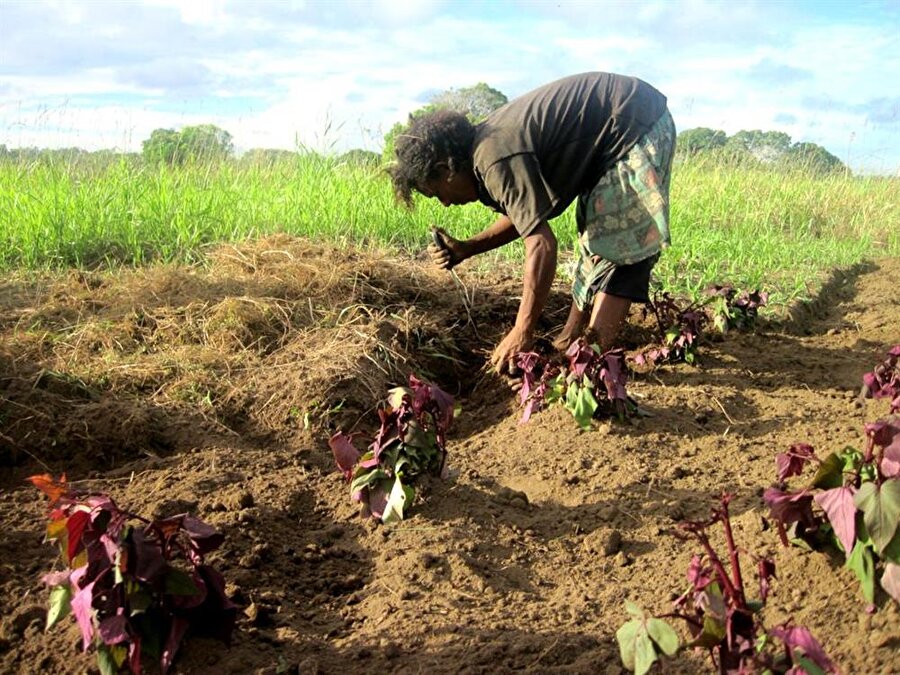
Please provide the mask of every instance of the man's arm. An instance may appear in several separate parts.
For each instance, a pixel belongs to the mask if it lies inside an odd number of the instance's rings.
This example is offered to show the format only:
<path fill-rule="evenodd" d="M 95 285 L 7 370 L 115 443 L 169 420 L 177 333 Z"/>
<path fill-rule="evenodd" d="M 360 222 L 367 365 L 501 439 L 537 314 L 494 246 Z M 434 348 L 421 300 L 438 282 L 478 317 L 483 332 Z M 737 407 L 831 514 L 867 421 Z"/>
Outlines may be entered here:
<path fill-rule="evenodd" d="M 515 325 L 494 351 L 491 358 L 492 365 L 498 373 L 509 372 L 515 368 L 514 360 L 517 353 L 532 348 L 535 328 L 548 299 L 556 269 L 557 255 L 557 241 L 547 222 L 542 222 L 530 233 L 525 237 L 526 256 L 524 273 L 523 290 Z"/>
<path fill-rule="evenodd" d="M 439 229 L 440 235 L 446 248 L 440 249 L 434 246 L 429 246 L 429 251 L 434 263 L 442 269 L 449 269 L 466 259 L 495 249 L 510 243 L 519 237 L 518 233 L 508 216 L 502 215 L 496 219 L 494 223 L 478 234 L 467 240 L 458 240 L 451 237 L 445 232 Z"/>

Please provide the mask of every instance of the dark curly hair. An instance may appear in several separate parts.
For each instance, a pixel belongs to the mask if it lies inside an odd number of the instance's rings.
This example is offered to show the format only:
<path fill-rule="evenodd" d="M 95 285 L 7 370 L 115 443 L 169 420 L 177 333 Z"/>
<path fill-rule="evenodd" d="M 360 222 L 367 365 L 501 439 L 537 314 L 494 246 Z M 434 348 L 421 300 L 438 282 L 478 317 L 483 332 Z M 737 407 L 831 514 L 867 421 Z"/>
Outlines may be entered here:
<path fill-rule="evenodd" d="M 472 149 L 476 128 L 465 115 L 452 110 L 443 109 L 411 119 L 408 128 L 396 136 L 395 143 L 396 162 L 387 168 L 392 181 L 396 199 L 409 207 L 413 206 L 412 192 L 419 189 L 422 184 L 436 177 L 438 163 L 445 162 L 453 173 L 472 167 Z"/>

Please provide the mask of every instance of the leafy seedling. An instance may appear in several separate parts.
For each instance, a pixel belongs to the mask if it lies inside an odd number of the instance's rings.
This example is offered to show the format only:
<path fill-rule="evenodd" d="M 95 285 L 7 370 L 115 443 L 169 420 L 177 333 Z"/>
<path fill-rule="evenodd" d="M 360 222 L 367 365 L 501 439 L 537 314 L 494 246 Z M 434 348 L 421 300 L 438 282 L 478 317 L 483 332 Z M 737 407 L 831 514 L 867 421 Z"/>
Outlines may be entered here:
<path fill-rule="evenodd" d="M 882 571 L 881 586 L 895 601 L 900 602 L 900 589 L 897 582 L 900 574 L 900 435 L 900 417 L 891 418 L 865 425 L 867 443 L 863 453 L 851 447 L 830 454 L 820 461 L 811 445 L 797 444 L 775 458 L 779 485 L 767 489 L 763 496 L 785 546 L 792 542 L 808 546 L 833 545 L 845 553 L 847 567 L 858 576 L 864 597 L 870 603 L 874 602 L 876 573 Z M 785 480 L 802 474 L 805 465 L 812 463 L 818 466 L 812 480 L 805 488 L 786 490 Z"/>
<path fill-rule="evenodd" d="M 684 306 L 667 292 L 657 294 L 644 308 L 644 314 L 652 313 L 656 321 L 660 344 L 636 356 L 634 360 L 637 365 L 656 365 L 667 363 L 685 362 L 691 364 L 696 364 L 696 352 L 700 336 L 708 318 L 700 304 L 692 303 Z"/>
<path fill-rule="evenodd" d="M 714 285 L 707 289 L 707 294 L 711 296 L 711 304 L 712 322 L 716 329 L 723 334 L 733 330 L 749 330 L 753 328 L 758 317 L 759 309 L 768 303 L 768 293 L 759 290 L 738 292 L 730 283 L 725 285 Z"/>
<path fill-rule="evenodd" d="M 887 398 L 891 400 L 890 413 L 900 413 L 900 345 L 895 345 L 890 350 L 884 362 L 875 367 L 873 371 L 863 375 L 863 392 L 865 396 L 877 399 Z"/>
<path fill-rule="evenodd" d="M 67 484 L 64 476 L 58 480 L 49 475 L 32 476 L 29 480 L 51 499 L 47 539 L 58 544 L 65 569 L 44 575 L 43 580 L 50 588 L 47 629 L 73 614 L 81 631 L 82 650 L 95 649 L 100 673 L 110 675 L 126 670 L 139 675 L 145 658 L 158 659 L 161 672 L 168 673 L 184 637 L 189 633 L 211 636 L 229 644 L 238 608 L 226 597 L 224 577 L 204 561 L 204 556 L 220 546 L 224 537 L 209 525 L 187 513 L 151 521 L 119 508 L 108 495 L 75 493 Z"/>
<path fill-rule="evenodd" d="M 408 387 L 399 387 L 391 390 L 386 405 L 379 410 L 380 428 L 366 452 L 362 453 L 355 447 L 353 435 L 337 432 L 328 440 L 337 465 L 350 485 L 352 499 L 361 503 L 361 514 L 381 520 L 385 524 L 402 520 L 408 507 L 414 501 L 415 491 L 410 483 L 423 474 L 444 475 L 446 466 L 446 434 L 455 415 L 453 397 L 436 386 L 421 381 L 411 374 Z"/>
<path fill-rule="evenodd" d="M 675 535 L 700 543 L 704 553 L 692 556 L 687 573 L 688 588 L 674 603 L 674 612 L 659 618 L 647 619 L 639 608 L 627 608 L 633 618 L 616 633 L 625 667 L 644 673 L 658 656 L 657 649 L 670 656 L 678 650 L 677 635 L 661 618 L 676 618 L 685 622 L 693 639 L 685 647 L 706 649 L 720 673 L 798 673 L 800 667 L 808 673 L 834 672 L 834 665 L 807 629 L 787 623 L 766 631 L 758 616 L 770 593 L 770 580 L 775 577 L 775 564 L 767 558 L 757 558 L 759 601 L 750 601 L 744 584 L 739 550 L 734 540 L 728 507 L 733 496 L 724 493 L 708 520 L 681 522 Z M 708 530 L 718 523 L 724 529 L 728 557 L 724 561 L 711 544 Z"/>
<path fill-rule="evenodd" d="M 519 394 L 519 399 L 523 409 L 522 423 L 527 422 L 533 413 L 555 402 L 561 403 L 573 416 L 581 427 L 586 430 L 590 429 L 591 420 L 598 417 L 614 415 L 621 420 L 633 412 L 635 407 L 628 399 L 626 390 L 627 370 L 623 351 L 618 349 L 602 353 L 596 345 L 589 345 L 585 339 L 581 338 L 572 343 L 566 352 L 566 364 L 558 364 L 535 352 L 519 353 L 516 363 L 523 373 L 523 382 Z"/>

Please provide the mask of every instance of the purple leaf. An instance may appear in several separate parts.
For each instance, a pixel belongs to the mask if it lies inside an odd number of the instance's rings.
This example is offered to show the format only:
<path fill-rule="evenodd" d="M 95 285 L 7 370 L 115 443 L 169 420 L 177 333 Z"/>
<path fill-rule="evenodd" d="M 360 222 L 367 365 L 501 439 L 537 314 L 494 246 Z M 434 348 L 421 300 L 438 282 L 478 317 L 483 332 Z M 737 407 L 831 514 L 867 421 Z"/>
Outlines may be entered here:
<path fill-rule="evenodd" d="M 354 467 L 359 459 L 360 453 L 352 444 L 352 436 L 337 431 L 329 440 L 329 445 L 333 453 L 336 462 L 339 468 L 343 473 L 346 479 L 350 480 Z"/>
<path fill-rule="evenodd" d="M 101 638 L 106 645 L 114 645 L 128 640 L 129 636 L 127 630 L 127 618 L 122 614 L 116 614 L 116 615 L 108 617 L 100 621 L 98 629 Z"/>
<path fill-rule="evenodd" d="M 711 569 L 703 566 L 701 557 L 694 553 L 691 560 L 688 568 L 687 577 L 693 587 L 694 591 L 701 591 L 707 587 L 712 580 Z"/>
<path fill-rule="evenodd" d="M 802 443 L 792 445 L 787 453 L 780 453 L 776 455 L 777 474 L 779 481 L 783 481 L 792 476 L 800 475 L 804 466 L 810 459 L 814 457 L 814 451 L 811 445 Z"/>
<path fill-rule="evenodd" d="M 183 522 L 183 526 L 193 546 L 196 553 L 202 556 L 218 548 L 224 542 L 224 535 L 219 532 L 216 528 L 191 515 L 185 515 Z"/>
<path fill-rule="evenodd" d="M 840 487 L 820 492 L 815 495 L 815 500 L 827 515 L 836 535 L 845 551 L 845 555 L 849 557 L 854 545 L 855 535 L 856 508 L 853 497 L 855 491 L 850 487 Z"/>
<path fill-rule="evenodd" d="M 572 343 L 566 351 L 566 355 L 569 359 L 570 368 L 575 375 L 579 378 L 583 376 L 585 371 L 590 363 L 595 354 L 593 350 L 582 338 Z"/>
<path fill-rule="evenodd" d="M 147 537 L 143 530 L 135 530 L 132 535 L 132 550 L 134 562 L 129 561 L 129 566 L 133 571 L 134 576 L 138 579 L 150 583 L 154 583 L 166 568 L 166 562 L 163 556 L 158 543 L 154 540 Z"/>
<path fill-rule="evenodd" d="M 818 666 L 827 672 L 834 672 L 835 666 L 816 640 L 806 628 L 798 626 L 779 626 L 772 629 L 770 633 L 773 637 L 782 640 L 792 655 L 798 650 Z"/>
<path fill-rule="evenodd" d="M 889 421 L 880 421 L 875 423 L 869 423 L 865 425 L 866 434 L 874 444 L 883 448 L 880 470 L 883 476 L 887 478 L 892 478 L 900 475 L 900 427 Z"/>
<path fill-rule="evenodd" d="M 69 582 L 72 570 L 69 569 L 61 571 L 48 573 L 42 577 L 42 582 L 51 587 L 57 586 Z"/>
<path fill-rule="evenodd" d="M 189 626 L 188 620 L 177 616 L 173 618 L 168 636 L 162 653 L 160 662 L 161 670 L 164 675 L 168 673 L 181 642 Z"/>
<path fill-rule="evenodd" d="M 94 632 L 93 623 L 93 611 L 92 606 L 94 581 L 77 591 L 71 601 L 71 605 L 72 611 L 75 616 L 81 632 L 83 651 L 87 651 L 92 641 Z M 73 584 L 78 582 L 75 581 L 77 572 L 72 575 Z"/>
<path fill-rule="evenodd" d="M 764 602 L 766 600 L 769 592 L 769 578 L 776 578 L 775 565 L 773 561 L 765 558 L 761 558 L 758 563 L 758 572 L 761 598 Z"/>
<path fill-rule="evenodd" d="M 811 508 L 813 498 L 809 491 L 805 489 L 795 493 L 788 493 L 776 488 L 767 488 L 763 495 L 763 499 L 770 509 L 770 516 L 784 524 L 795 522 L 812 523 L 813 519 Z"/>

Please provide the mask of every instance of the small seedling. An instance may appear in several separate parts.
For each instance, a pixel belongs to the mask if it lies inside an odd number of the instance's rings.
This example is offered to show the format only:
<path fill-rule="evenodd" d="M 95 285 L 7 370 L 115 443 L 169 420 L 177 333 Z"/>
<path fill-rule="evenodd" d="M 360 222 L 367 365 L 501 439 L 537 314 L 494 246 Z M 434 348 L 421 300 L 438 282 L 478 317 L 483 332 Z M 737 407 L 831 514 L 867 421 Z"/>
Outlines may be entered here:
<path fill-rule="evenodd" d="M 620 420 L 632 412 L 634 406 L 628 400 L 626 392 L 627 370 L 623 351 L 619 349 L 601 353 L 597 346 L 589 344 L 582 338 L 572 343 L 566 352 L 566 364 L 558 364 L 535 352 L 519 353 L 516 363 L 523 373 L 523 383 L 518 397 L 524 409 L 521 422 L 527 422 L 533 413 L 554 402 L 562 403 L 584 430 L 590 429 L 591 420 L 598 416 L 615 414 Z"/>
<path fill-rule="evenodd" d="M 768 293 L 759 290 L 738 292 L 732 285 L 713 285 L 706 291 L 712 298 L 712 321 L 715 328 L 724 334 L 731 330 L 749 330 L 754 326 L 757 319 L 759 309 L 768 303 Z"/>
<path fill-rule="evenodd" d="M 863 375 L 863 392 L 865 396 L 877 399 L 887 398 L 891 400 L 890 413 L 900 413 L 900 345 L 895 345 L 889 352 L 887 358 L 872 371 Z"/>
<path fill-rule="evenodd" d="M 654 347 L 636 356 L 634 360 L 637 365 L 685 362 L 693 365 L 696 361 L 696 351 L 701 333 L 708 318 L 699 302 L 683 306 L 666 291 L 655 296 L 644 308 L 645 313 L 652 313 L 656 321 L 659 336 L 660 346 Z"/>
<path fill-rule="evenodd" d="M 859 579 L 864 597 L 870 603 L 874 602 L 876 572 L 882 569 L 881 586 L 895 601 L 900 602 L 900 471 L 900 418 L 892 418 L 864 425 L 867 441 L 864 453 L 850 446 L 821 460 L 810 445 L 798 444 L 776 457 L 779 485 L 766 490 L 763 496 L 785 547 L 791 542 L 808 546 L 833 544 L 845 553 L 847 565 Z M 809 462 L 818 466 L 810 484 L 800 490 L 786 490 L 785 480 L 800 475 Z"/>
<path fill-rule="evenodd" d="M 392 389 L 386 405 L 378 411 L 381 424 L 378 433 L 366 452 L 362 453 L 354 447 L 353 434 L 335 433 L 329 441 L 336 463 L 350 485 L 352 499 L 362 504 L 362 514 L 379 519 L 386 524 L 402 520 L 406 509 L 413 501 L 415 493 L 409 482 L 424 474 L 444 475 L 446 464 L 446 434 L 454 417 L 454 399 L 436 386 L 420 381 L 412 373 L 409 377 L 409 386 Z"/>
<path fill-rule="evenodd" d="M 693 640 L 684 646 L 706 649 L 720 673 L 798 673 L 804 671 L 811 674 L 834 672 L 834 665 L 807 629 L 787 623 L 765 631 L 758 616 L 769 594 L 769 580 L 775 576 L 775 564 L 769 559 L 757 558 L 760 600 L 749 601 L 742 574 L 740 552 L 734 540 L 728 508 L 732 496 L 724 493 L 708 520 L 682 522 L 676 535 L 683 539 L 693 539 L 701 545 L 703 553 L 692 557 L 687 573 L 688 587 L 674 603 L 675 611 L 660 618 L 646 618 L 642 610 L 632 605 L 627 609 L 633 618 L 616 633 L 625 666 L 640 674 L 646 673 L 661 652 L 671 656 L 679 649 L 677 635 L 661 618 L 676 618 L 685 621 Z M 724 531 L 728 553 L 726 563 L 713 548 L 707 530 L 719 523 Z"/>
<path fill-rule="evenodd" d="M 211 636 L 229 644 L 238 608 L 226 597 L 224 577 L 204 561 L 204 556 L 220 546 L 224 537 L 205 522 L 186 514 L 151 521 L 119 508 L 109 496 L 100 494 L 78 494 L 67 485 L 64 475 L 59 481 L 48 475 L 32 476 L 29 480 L 51 499 L 47 539 L 57 543 L 66 568 L 42 577 L 51 590 L 47 629 L 73 613 L 80 629 L 84 652 L 94 646 L 101 675 L 112 675 L 126 669 L 138 675 L 146 658 L 158 659 L 162 673 L 168 672 L 184 636 L 189 632 Z"/>

